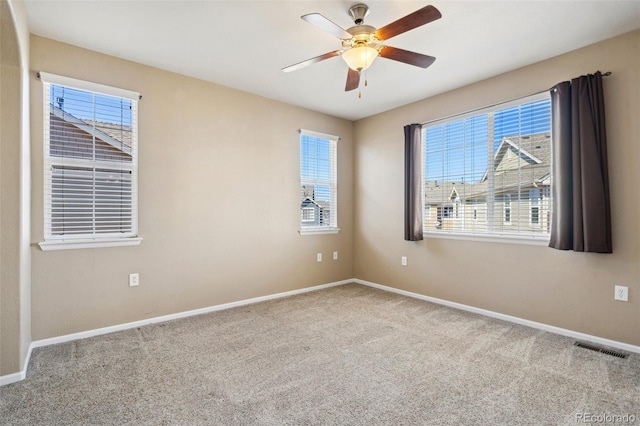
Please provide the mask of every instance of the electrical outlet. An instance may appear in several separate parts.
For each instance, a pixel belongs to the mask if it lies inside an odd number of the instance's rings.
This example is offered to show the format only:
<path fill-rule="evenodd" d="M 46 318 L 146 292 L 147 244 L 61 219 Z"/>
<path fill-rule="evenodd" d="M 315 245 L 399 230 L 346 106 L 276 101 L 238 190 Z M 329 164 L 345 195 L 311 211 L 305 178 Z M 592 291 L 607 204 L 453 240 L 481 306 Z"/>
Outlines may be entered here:
<path fill-rule="evenodd" d="M 322 262 L 322 253 L 317 253 L 317 262 Z"/>
<path fill-rule="evenodd" d="M 131 287 L 140 285 L 139 284 L 139 273 L 131 273 L 133 274 L 129 274 L 129 286 Z"/>
<path fill-rule="evenodd" d="M 338 251 L 334 251 L 333 254 L 333 260 L 338 260 Z"/>
<path fill-rule="evenodd" d="M 616 300 L 628 302 L 628 287 L 626 286 L 622 286 L 616 285 L 614 291 L 614 299 Z"/>
<path fill-rule="evenodd" d="M 407 266 L 407 258 L 406 256 L 402 256 L 401 259 L 401 265 L 403 266 Z"/>

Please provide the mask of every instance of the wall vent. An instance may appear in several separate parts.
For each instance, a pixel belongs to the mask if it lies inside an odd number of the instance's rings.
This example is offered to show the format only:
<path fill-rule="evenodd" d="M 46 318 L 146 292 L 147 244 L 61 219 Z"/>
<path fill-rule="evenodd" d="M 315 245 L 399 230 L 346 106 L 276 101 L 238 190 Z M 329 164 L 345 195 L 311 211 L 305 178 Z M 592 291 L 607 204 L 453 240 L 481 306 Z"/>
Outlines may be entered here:
<path fill-rule="evenodd" d="M 582 342 L 575 342 L 574 345 L 575 346 L 593 351 L 616 357 L 618 358 L 625 359 L 628 357 L 628 354 L 609 349 L 608 349 L 591 344 Z"/>

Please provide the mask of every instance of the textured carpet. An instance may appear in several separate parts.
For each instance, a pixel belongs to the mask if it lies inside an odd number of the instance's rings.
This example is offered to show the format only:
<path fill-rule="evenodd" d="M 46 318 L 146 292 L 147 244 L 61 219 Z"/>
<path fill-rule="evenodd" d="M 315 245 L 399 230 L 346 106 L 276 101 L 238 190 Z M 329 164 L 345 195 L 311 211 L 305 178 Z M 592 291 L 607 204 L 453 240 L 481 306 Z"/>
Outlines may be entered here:
<path fill-rule="evenodd" d="M 9 425 L 118 424 L 297 425 L 318 424 L 551 425 L 555 424 L 640 424 L 640 357 L 637 353 L 622 359 L 573 346 L 573 339 L 353 284 L 92 338 L 34 349 L 26 380 L 0 388 L 0 423 Z"/>

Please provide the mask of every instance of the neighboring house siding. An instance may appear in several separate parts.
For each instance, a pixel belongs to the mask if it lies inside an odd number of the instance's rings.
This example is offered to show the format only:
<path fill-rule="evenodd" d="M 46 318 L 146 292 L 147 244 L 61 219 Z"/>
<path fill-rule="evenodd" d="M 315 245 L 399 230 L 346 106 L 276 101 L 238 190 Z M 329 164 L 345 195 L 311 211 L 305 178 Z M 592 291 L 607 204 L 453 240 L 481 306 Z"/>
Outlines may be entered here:
<path fill-rule="evenodd" d="M 118 233 L 128 231 L 131 226 L 132 182 L 130 170 L 116 169 L 114 162 L 131 163 L 130 128 L 125 128 L 119 133 L 129 135 L 129 139 L 125 142 L 120 141 L 102 131 L 89 122 L 77 118 L 52 106 L 52 112 L 49 116 L 49 152 L 52 157 L 66 158 L 82 160 L 84 164 L 57 164 L 51 166 L 51 235 L 62 235 L 93 233 Z M 73 211 L 73 218 L 69 218 L 69 211 Z M 122 149 L 130 151 L 125 153 Z"/>
<path fill-rule="evenodd" d="M 328 203 L 320 201 L 315 201 L 310 198 L 305 198 L 301 204 L 301 223 L 303 227 L 313 227 L 324 226 L 330 223 L 330 212 Z"/>
<path fill-rule="evenodd" d="M 550 199 L 548 196 L 549 187 L 540 188 L 540 196 L 538 204 L 532 204 L 528 190 L 522 190 L 519 197 L 517 192 L 510 193 L 510 221 L 505 221 L 505 204 L 503 196 L 494 202 L 493 231 L 506 232 L 550 233 L 551 208 Z M 475 200 L 471 199 L 461 203 L 432 204 L 425 211 L 425 217 L 424 226 L 425 230 L 445 230 L 452 231 L 458 229 L 463 229 L 476 232 L 489 232 L 487 205 L 485 200 Z M 531 211 L 532 207 L 537 207 L 537 223 L 532 223 Z"/>
<path fill-rule="evenodd" d="M 65 121 L 51 113 L 50 116 L 50 152 L 52 156 L 60 157 L 67 156 L 77 158 L 81 158 L 92 159 L 95 149 L 95 159 L 102 161 L 131 161 L 131 155 L 120 150 L 96 137 L 94 147 L 94 136 L 77 127 L 76 125 Z"/>
<path fill-rule="evenodd" d="M 530 136 L 504 138 L 496 151 L 493 177 L 486 174 L 474 183 L 439 181 L 428 181 L 424 183 L 425 196 L 424 231 L 434 230 L 449 231 L 515 233 L 550 233 L 551 210 L 550 167 L 551 156 L 549 135 L 544 133 Z M 494 192 L 493 209 L 487 209 L 487 197 Z M 493 217 L 489 217 L 489 211 L 493 211 Z"/>

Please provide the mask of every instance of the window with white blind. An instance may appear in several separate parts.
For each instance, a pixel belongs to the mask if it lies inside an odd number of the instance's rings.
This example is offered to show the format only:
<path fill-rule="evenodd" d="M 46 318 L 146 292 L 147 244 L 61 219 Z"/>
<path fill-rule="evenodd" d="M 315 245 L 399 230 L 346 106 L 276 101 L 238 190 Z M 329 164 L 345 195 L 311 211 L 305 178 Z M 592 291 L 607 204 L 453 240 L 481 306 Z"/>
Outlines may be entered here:
<path fill-rule="evenodd" d="M 551 109 L 549 93 L 537 95 L 423 125 L 423 226 L 426 235 L 478 236 L 519 239 L 549 240 L 552 209 L 551 190 Z"/>
<path fill-rule="evenodd" d="M 46 73 L 39 73 L 43 84 L 44 136 L 44 242 L 39 245 L 45 250 L 52 249 L 139 244 L 140 239 L 137 234 L 137 113 L 138 93 Z"/>
<path fill-rule="evenodd" d="M 335 233 L 339 231 L 337 223 L 337 147 L 338 137 L 307 130 L 300 130 L 300 234 Z"/>

